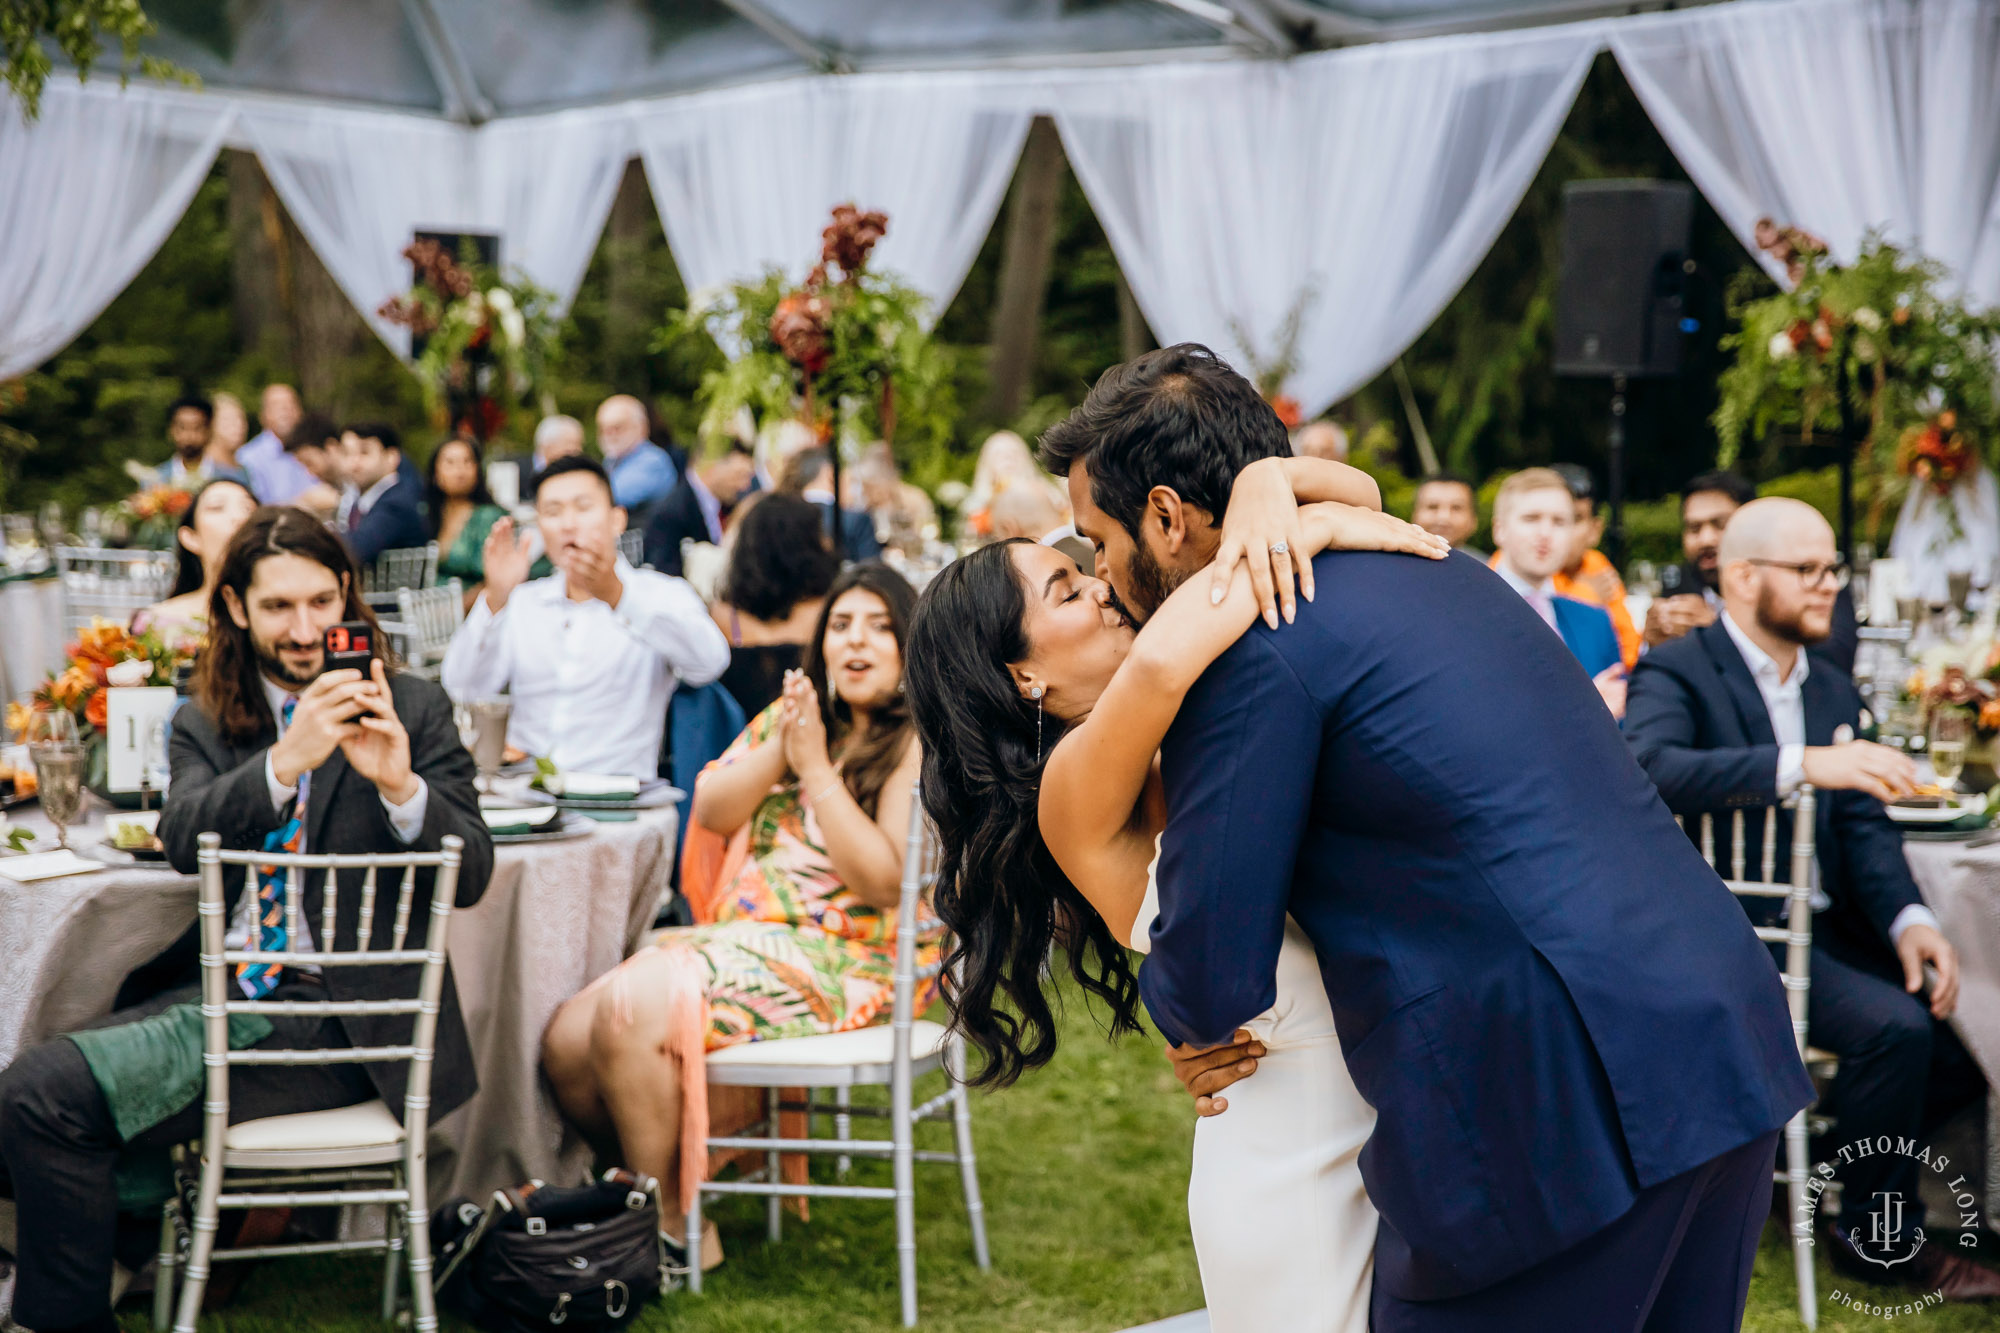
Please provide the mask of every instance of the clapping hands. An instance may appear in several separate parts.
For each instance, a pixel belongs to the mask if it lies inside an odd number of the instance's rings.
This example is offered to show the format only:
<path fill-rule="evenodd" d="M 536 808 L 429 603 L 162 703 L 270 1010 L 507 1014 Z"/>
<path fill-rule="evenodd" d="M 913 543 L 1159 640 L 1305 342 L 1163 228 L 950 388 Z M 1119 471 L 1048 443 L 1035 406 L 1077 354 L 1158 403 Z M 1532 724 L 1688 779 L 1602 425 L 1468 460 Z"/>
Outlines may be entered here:
<path fill-rule="evenodd" d="M 494 523 L 482 548 L 483 574 L 487 604 L 496 613 L 503 609 L 512 592 L 527 579 L 533 562 L 531 534 L 517 531 L 512 519 L 503 517 Z"/>
<path fill-rule="evenodd" d="M 817 691 L 803 671 L 791 670 L 785 674 L 781 697 L 783 704 L 780 737 L 787 765 L 803 786 L 816 787 L 832 772 L 827 733 Z"/>

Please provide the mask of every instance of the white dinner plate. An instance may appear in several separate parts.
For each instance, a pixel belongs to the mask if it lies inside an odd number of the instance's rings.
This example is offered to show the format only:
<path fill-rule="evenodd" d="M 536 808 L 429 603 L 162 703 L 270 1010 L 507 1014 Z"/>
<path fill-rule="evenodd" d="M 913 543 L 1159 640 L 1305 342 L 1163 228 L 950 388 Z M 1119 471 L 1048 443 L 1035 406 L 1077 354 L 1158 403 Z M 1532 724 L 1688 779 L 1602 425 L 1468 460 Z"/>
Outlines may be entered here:
<path fill-rule="evenodd" d="M 1891 819 L 1901 824 L 1922 825 L 1950 823 L 1983 809 L 1983 801 L 1979 798 L 1955 799 L 1944 805 L 1932 808 L 1891 804 L 1886 807 Z"/>

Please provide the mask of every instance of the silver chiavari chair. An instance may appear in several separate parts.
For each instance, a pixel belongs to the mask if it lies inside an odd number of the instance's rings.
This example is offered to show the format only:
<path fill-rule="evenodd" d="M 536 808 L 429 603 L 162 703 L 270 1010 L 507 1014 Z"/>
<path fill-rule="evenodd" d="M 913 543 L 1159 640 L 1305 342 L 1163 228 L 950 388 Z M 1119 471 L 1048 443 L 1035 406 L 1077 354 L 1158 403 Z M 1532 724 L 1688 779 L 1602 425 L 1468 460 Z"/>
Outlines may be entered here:
<path fill-rule="evenodd" d="M 1809 1067 L 1829 1063 L 1832 1058 L 1807 1046 L 1813 911 L 1811 903 L 1816 831 L 1816 796 L 1811 786 L 1802 786 L 1787 805 L 1793 812 L 1788 882 L 1775 882 L 1776 852 L 1779 831 L 1778 806 L 1764 807 L 1758 879 L 1747 878 L 1745 809 L 1730 811 L 1727 867 L 1717 861 L 1716 812 L 1681 817 L 1681 824 L 1698 841 L 1703 858 L 1721 875 L 1728 890 L 1742 899 L 1785 899 L 1785 925 L 1755 927 L 1760 941 L 1785 945 L 1785 960 L 1781 968 L 1798 1054 Z M 1784 1129 L 1785 1165 L 1774 1180 L 1787 1186 L 1800 1316 L 1808 1330 L 1816 1327 L 1817 1309 L 1811 1214 L 1806 1210 L 1809 1173 L 1807 1108 L 1797 1113 Z"/>
<path fill-rule="evenodd" d="M 423 589 L 435 584 L 439 549 L 435 541 L 420 547 L 387 549 L 381 552 L 376 560 L 362 570 L 363 599 L 371 606 L 379 609 L 397 605 L 397 593 L 405 588 Z"/>
<path fill-rule="evenodd" d="M 619 554 L 632 566 L 638 567 L 642 566 L 644 543 L 643 532 L 636 528 L 629 528 L 620 534 L 617 542 Z"/>
<path fill-rule="evenodd" d="M 199 922 L 206 1085 L 202 1141 L 193 1159 L 182 1149 L 179 1166 L 199 1168 L 190 1225 L 178 1191 L 165 1207 L 154 1312 L 155 1328 L 165 1328 L 177 1267 L 183 1268 L 174 1333 L 194 1333 L 213 1262 L 296 1255 L 386 1251 L 382 1311 L 385 1322 L 396 1317 L 398 1271 L 407 1260 L 414 1328 L 422 1333 L 437 1329 L 429 1243 L 426 1156 L 432 1058 L 445 971 L 447 938 L 463 846 L 459 837 L 445 836 L 439 851 L 381 855 L 325 855 L 223 850 L 217 833 L 199 836 Z M 401 1123 L 380 1099 L 351 1107 L 229 1124 L 230 1068 L 248 1065 L 310 1065 L 354 1062 L 408 1064 L 408 1077 Z M 415 992 L 408 999 L 248 1001 L 235 983 L 238 964 L 288 966 L 420 966 Z M 288 941 L 303 941 L 308 873 L 324 875 L 321 907 L 310 952 L 258 950 L 254 931 L 248 949 L 227 949 L 224 866 L 273 867 L 285 873 L 284 904 Z M 215 1249 L 223 1209 L 381 1206 L 386 1214 L 383 1238 Z M 414 1027 L 408 1044 L 320 1049 L 230 1049 L 230 1017 L 250 1014 L 318 1017 L 411 1015 Z M 337 939 L 339 876 L 359 870 L 357 925 L 352 940 Z M 422 944 L 408 941 L 419 868 L 436 870 Z M 386 923 L 387 948 L 377 933 L 380 872 L 402 871 Z"/>
<path fill-rule="evenodd" d="M 135 612 L 168 598 L 172 590 L 176 571 L 176 557 L 168 551 L 57 547 L 54 553 L 64 601 L 64 630 L 73 636 L 99 618 L 126 627 Z"/>
<path fill-rule="evenodd" d="M 405 629 L 403 655 L 407 668 L 433 680 L 453 636 L 465 617 L 464 591 L 460 579 L 454 578 L 437 587 L 399 589 L 397 593 L 398 621 Z"/>
<path fill-rule="evenodd" d="M 747 1043 L 716 1051 L 705 1062 L 709 1084 L 765 1088 L 767 1118 L 744 1136 L 710 1137 L 710 1149 L 765 1151 L 765 1167 L 749 1179 L 702 1182 L 687 1218 L 689 1289 L 701 1291 L 702 1199 L 710 1195 L 759 1195 L 768 1198 L 767 1230 L 772 1242 L 781 1239 L 781 1200 L 788 1195 L 891 1201 L 895 1210 L 902 1325 L 913 1328 L 917 1323 L 914 1164 L 922 1162 L 957 1164 L 978 1268 L 991 1268 L 973 1146 L 962 1037 L 946 1027 L 913 1014 L 918 985 L 939 976 L 940 967 L 917 968 L 917 937 L 936 924 L 923 917 L 936 871 L 936 850 L 918 793 L 914 789 L 899 906 L 892 1023 L 848 1032 Z M 892 1163 L 892 1186 L 791 1184 L 779 1178 L 781 1152 L 886 1158 Z M 810 1100 L 816 1089 L 833 1089 L 838 1097 L 834 1138 L 780 1138 L 779 1111 L 805 1109 L 810 1130 L 813 1112 L 827 1109 Z M 954 1132 L 954 1151 L 926 1151 L 914 1147 L 915 1124 L 950 1113 Z M 854 1138 L 849 1132 L 850 1116 L 886 1117 L 891 1123 L 889 1140 Z M 856 1086 L 889 1086 L 888 1109 L 854 1106 L 844 1095 Z M 913 1104 L 915 1079 L 941 1069 L 948 1077 L 945 1091 L 919 1105 Z M 779 1103 L 779 1088 L 806 1087 L 809 1100 L 800 1107 Z"/>

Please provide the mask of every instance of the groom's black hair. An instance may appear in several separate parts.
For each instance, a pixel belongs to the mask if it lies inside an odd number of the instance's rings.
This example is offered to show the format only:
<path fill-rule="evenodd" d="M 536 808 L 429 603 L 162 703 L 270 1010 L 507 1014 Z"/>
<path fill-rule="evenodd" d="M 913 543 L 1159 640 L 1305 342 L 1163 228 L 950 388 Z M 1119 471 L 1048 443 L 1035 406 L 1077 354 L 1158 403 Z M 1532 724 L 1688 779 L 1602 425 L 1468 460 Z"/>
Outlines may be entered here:
<path fill-rule="evenodd" d="M 1063 477 L 1080 461 L 1087 466 L 1094 502 L 1137 539 L 1150 488 L 1163 484 L 1220 522 L 1237 475 L 1253 460 L 1290 455 L 1289 437 L 1280 418 L 1252 384 L 1204 345 L 1185 343 L 1153 351 L 1105 371 L 1079 407 L 1041 436 L 1040 448 L 1045 467 Z"/>

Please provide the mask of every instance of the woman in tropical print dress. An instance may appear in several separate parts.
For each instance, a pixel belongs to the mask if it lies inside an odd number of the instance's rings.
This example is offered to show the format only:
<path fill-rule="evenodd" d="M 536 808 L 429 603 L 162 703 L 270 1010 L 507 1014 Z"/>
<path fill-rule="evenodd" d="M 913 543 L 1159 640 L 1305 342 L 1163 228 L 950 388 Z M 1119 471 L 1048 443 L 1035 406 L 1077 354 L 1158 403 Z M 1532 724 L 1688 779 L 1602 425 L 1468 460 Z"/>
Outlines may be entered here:
<path fill-rule="evenodd" d="M 887 1019 L 891 1005 L 902 859 L 920 755 L 902 692 L 903 644 L 915 594 L 902 578 L 879 563 L 852 568 L 833 584 L 801 670 L 787 675 L 784 692 L 697 781 L 692 816 L 702 827 L 727 837 L 748 825 L 748 848 L 739 868 L 714 898 L 712 922 L 669 932 L 561 1007 L 543 1037 L 543 1063 L 565 1115 L 608 1147 L 614 1139 L 624 1166 L 659 1179 L 686 1211 L 706 1163 L 707 1117 L 703 1054 L 738 1042 L 844 1031 Z M 927 938 L 920 949 L 919 967 L 935 961 L 939 941 Z M 681 1241 L 682 1217 L 666 1216 L 661 1224 L 671 1240 Z"/>

